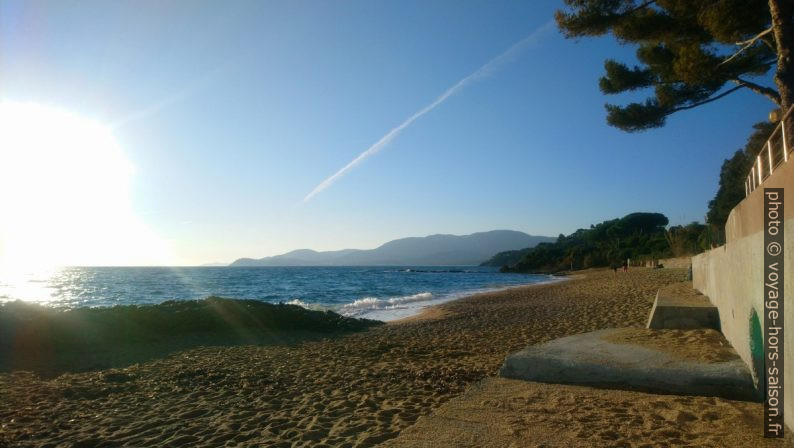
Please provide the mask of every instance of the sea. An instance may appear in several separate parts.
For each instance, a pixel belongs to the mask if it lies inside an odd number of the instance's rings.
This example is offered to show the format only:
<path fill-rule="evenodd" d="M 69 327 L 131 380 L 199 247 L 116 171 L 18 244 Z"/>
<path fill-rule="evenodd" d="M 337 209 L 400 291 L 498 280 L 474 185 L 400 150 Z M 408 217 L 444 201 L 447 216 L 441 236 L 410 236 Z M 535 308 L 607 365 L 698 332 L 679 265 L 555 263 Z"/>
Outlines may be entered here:
<path fill-rule="evenodd" d="M 117 305 L 139 305 L 156 304 L 171 300 L 192 300 L 215 296 L 227 298 L 260 300 L 265 302 L 295 304 L 309 309 L 330 310 L 349 316 L 389 321 L 417 314 L 424 308 L 475 293 L 493 291 L 510 287 L 561 280 L 553 276 L 509 273 L 500 273 L 497 268 L 474 266 L 424 266 L 368 267 L 70 267 L 9 275 L 0 272 L 0 303 L 21 300 L 64 309 L 83 307 L 109 307 Z"/>

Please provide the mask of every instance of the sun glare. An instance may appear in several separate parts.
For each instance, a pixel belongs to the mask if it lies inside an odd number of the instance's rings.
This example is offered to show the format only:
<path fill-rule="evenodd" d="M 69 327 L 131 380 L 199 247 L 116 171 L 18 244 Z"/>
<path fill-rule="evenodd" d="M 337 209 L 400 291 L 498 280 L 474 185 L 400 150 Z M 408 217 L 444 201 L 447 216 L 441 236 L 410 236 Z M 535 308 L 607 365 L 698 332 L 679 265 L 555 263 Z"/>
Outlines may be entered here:
<path fill-rule="evenodd" d="M 0 244 L 0 267 L 6 271 L 69 265 L 115 265 L 168 264 L 168 251 L 166 245 L 152 233 L 134 213 L 131 205 L 129 187 L 133 169 L 109 129 L 97 123 L 60 110 L 33 104 L 0 102 Z"/>

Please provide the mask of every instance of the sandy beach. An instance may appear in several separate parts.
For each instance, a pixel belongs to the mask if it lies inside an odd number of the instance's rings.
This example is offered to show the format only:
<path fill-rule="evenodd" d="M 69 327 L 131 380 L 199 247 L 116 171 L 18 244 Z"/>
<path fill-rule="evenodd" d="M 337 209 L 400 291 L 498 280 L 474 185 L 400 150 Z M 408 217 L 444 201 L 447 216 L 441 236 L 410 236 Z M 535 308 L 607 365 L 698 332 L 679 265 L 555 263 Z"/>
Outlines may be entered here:
<path fill-rule="evenodd" d="M 437 435 L 439 446 L 711 446 L 715 447 L 794 446 L 790 437 L 785 442 L 763 440 L 761 430 L 762 404 L 713 398 L 672 396 L 531 383 L 494 378 L 506 355 L 530 345 L 569 335 L 603 328 L 644 326 L 657 288 L 686 279 L 684 269 L 633 269 L 624 274 L 601 269 L 575 273 L 569 281 L 517 288 L 469 297 L 432 308 L 423 315 L 347 336 L 263 346 L 202 347 L 179 352 L 161 359 L 108 370 L 66 374 L 47 379 L 30 372 L 0 373 L 0 446 L 194 446 L 367 447 L 387 442 L 387 446 L 427 446 L 428 435 L 441 419 L 480 418 L 475 434 L 464 440 L 449 432 Z M 692 346 L 714 334 L 671 333 L 650 343 Z"/>

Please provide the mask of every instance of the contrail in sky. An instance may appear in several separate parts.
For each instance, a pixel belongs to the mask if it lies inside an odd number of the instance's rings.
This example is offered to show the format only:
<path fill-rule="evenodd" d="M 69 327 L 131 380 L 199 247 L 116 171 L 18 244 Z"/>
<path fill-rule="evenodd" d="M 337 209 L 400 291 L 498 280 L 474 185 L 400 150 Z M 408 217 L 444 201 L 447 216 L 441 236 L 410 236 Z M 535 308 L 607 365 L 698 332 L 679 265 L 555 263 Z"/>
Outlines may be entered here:
<path fill-rule="evenodd" d="M 334 174 L 324 180 L 305 196 L 303 203 L 307 202 L 315 196 L 329 187 L 367 158 L 381 150 L 405 129 L 422 116 L 434 109 L 450 97 L 463 89 L 470 83 L 489 77 L 504 64 L 513 60 L 526 48 L 537 43 L 541 37 L 553 27 L 555 21 L 549 21 L 499 55 L 488 62 L 469 75 L 462 79 L 429 104 L 392 129 L 358 156 Z"/>

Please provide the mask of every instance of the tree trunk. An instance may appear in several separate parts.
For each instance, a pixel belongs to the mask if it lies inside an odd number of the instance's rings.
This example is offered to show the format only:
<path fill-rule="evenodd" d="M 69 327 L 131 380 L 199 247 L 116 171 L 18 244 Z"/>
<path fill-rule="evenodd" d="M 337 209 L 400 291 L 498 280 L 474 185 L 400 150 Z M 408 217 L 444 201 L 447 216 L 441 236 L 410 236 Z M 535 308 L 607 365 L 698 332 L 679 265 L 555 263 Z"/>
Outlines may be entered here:
<path fill-rule="evenodd" d="M 771 19 L 778 57 L 776 73 L 774 79 L 780 95 L 782 113 L 786 112 L 794 103 L 794 62 L 792 52 L 792 46 L 794 46 L 794 2 L 790 0 L 769 0 Z"/>

